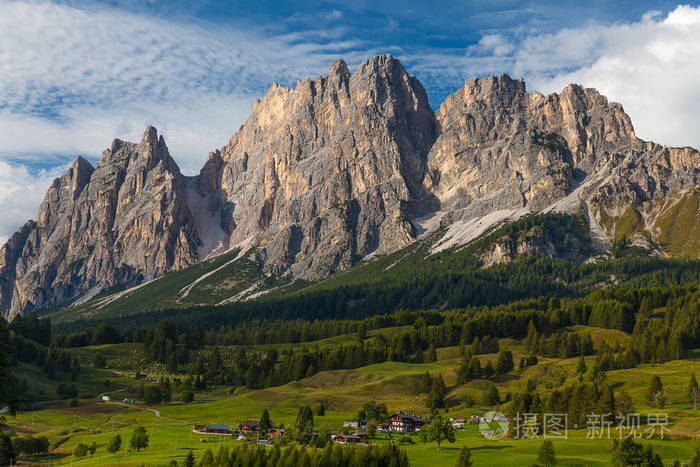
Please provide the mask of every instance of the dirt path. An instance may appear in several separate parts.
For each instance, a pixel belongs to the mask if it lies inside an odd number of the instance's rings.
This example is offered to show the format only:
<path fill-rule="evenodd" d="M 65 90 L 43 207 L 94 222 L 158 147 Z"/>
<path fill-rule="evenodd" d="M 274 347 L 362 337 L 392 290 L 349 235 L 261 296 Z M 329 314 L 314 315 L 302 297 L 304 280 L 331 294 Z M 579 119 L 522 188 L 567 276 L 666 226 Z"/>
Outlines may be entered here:
<path fill-rule="evenodd" d="M 159 410 L 147 407 L 143 407 L 135 405 L 127 404 L 119 402 L 111 401 L 107 403 L 109 403 L 129 408 L 136 408 L 142 410 L 146 410 L 150 411 L 154 413 L 156 417 L 164 420 L 176 422 L 189 423 L 188 421 L 184 420 L 176 419 L 162 416 Z"/>

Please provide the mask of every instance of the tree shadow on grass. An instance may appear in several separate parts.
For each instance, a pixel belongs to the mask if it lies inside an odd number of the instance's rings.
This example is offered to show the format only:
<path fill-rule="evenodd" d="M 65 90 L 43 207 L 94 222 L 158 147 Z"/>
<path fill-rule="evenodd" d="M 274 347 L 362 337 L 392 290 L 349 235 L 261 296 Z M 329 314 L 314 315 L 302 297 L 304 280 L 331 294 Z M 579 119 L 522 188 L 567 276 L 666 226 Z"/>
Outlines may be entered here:
<path fill-rule="evenodd" d="M 486 446 L 471 447 L 469 448 L 471 451 L 486 450 L 497 450 L 509 448 L 514 447 L 511 445 L 484 445 Z"/>

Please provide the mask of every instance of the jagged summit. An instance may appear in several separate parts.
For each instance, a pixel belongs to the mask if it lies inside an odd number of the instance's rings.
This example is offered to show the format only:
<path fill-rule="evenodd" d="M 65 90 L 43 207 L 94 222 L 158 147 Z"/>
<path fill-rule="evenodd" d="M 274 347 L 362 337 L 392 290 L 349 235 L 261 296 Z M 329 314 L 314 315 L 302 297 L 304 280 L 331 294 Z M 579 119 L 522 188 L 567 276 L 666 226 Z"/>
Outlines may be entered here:
<path fill-rule="evenodd" d="M 83 158 L 78 158 L 65 174 L 53 182 L 40 206 L 36 224 L 30 221 L 0 251 L 0 306 L 6 315 L 24 312 L 29 309 L 48 307 L 70 300 L 86 292 L 93 293 L 122 284 L 133 284 L 168 271 L 193 264 L 197 259 L 198 239 L 193 219 L 187 207 L 183 178 L 169 154 L 162 137 L 158 138 L 156 128 L 148 127 L 140 144 L 115 140 L 95 168 Z"/>
<path fill-rule="evenodd" d="M 273 83 L 262 99 L 253 104 L 250 116 L 224 147 L 211 152 L 197 177 L 183 177 L 158 130 L 148 125 L 139 143 L 114 140 L 95 167 L 80 157 L 49 189 L 36 221 L 28 221 L 0 250 L 0 310 L 7 316 L 37 308 L 57 306 L 117 286 L 133 285 L 235 248 L 254 249 L 264 274 L 287 275 L 292 278 L 319 279 L 347 268 L 366 256 L 393 252 L 442 225 L 446 232 L 433 247 L 434 251 L 466 243 L 496 223 L 511 220 L 528 213 L 555 210 L 583 214 L 599 250 L 623 234 L 663 255 L 686 253 L 694 229 L 670 228 L 679 211 L 698 196 L 700 153 L 690 148 L 670 148 L 639 140 L 621 105 L 610 102 L 595 90 L 572 84 L 557 94 L 528 93 L 524 80 L 503 75 L 469 79 L 433 113 L 422 85 L 392 55 L 379 55 L 362 62 L 352 74 L 342 58 L 331 62 L 328 75 L 299 80 L 292 89 Z M 494 253 L 489 257 L 488 264 L 504 259 Z"/>

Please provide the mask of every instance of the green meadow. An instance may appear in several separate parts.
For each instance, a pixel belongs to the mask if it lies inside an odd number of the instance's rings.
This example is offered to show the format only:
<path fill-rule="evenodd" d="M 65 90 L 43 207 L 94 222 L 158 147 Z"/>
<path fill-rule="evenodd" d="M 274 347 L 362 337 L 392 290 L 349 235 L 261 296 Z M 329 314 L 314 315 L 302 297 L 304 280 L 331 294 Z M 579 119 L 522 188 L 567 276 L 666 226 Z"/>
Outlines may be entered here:
<path fill-rule="evenodd" d="M 361 405 L 369 400 L 385 403 L 391 411 L 404 410 L 428 416 L 424 394 L 419 394 L 416 388 L 420 375 L 426 372 L 442 375 L 448 387 L 446 417 L 479 414 L 491 409 L 506 411 L 506 406 L 486 407 L 481 402 L 483 393 L 490 383 L 480 379 L 457 385 L 456 371 L 460 361 L 460 347 L 438 348 L 437 361 L 430 363 L 385 362 L 350 370 L 322 371 L 312 376 L 280 386 L 256 390 L 242 388 L 214 387 L 197 393 L 193 403 L 176 402 L 147 406 L 138 401 L 134 404 L 121 402 L 124 398 L 132 399 L 140 381 L 134 378 L 135 369 L 153 378 L 164 374 L 162 369 L 139 361 L 139 344 L 128 343 L 81 348 L 75 353 L 87 362 L 96 352 L 105 355 L 110 369 L 84 368 L 76 384 L 81 395 L 109 394 L 113 401 L 104 402 L 95 397 L 80 398 L 78 407 L 70 407 L 67 400 L 57 400 L 51 393 L 59 382 L 49 380 L 31 365 L 21 364 L 12 370 L 20 378 L 26 378 L 29 389 L 43 388 L 45 400 L 36 402 L 31 409 L 7 420 L 12 434 L 28 434 L 46 436 L 54 447 L 49 455 L 23 458 L 22 462 L 34 465 L 163 465 L 174 459 L 180 462 L 190 450 L 198 457 L 207 449 L 243 443 L 226 436 L 208 436 L 192 433 L 192 424 L 237 424 L 246 419 L 258 418 L 266 408 L 276 424 L 293 425 L 300 406 L 320 402 L 326 407 L 325 415 L 314 418 L 316 429 L 339 430 L 345 420 L 353 417 Z M 700 352 L 699 348 L 687 358 L 657 365 L 643 364 L 631 369 L 607 371 L 607 380 L 614 389 L 630 393 L 636 413 L 644 414 L 663 412 L 669 415 L 669 432 L 664 439 L 642 439 L 644 445 L 650 444 L 669 466 L 675 461 L 689 463 L 700 440 L 700 410 L 693 411 L 686 397 L 688 378 L 691 373 L 700 374 Z M 456 432 L 456 442 L 443 444 L 439 452 L 434 443 L 423 444 L 413 435 L 411 444 L 402 444 L 413 466 L 453 465 L 462 446 L 469 446 L 476 466 L 526 466 L 536 462 L 542 439 L 513 439 L 487 440 L 480 435 L 476 425 L 469 425 Z M 604 466 L 610 464 L 612 439 L 589 439 L 585 429 L 569 430 L 567 439 L 553 439 L 559 466 Z M 491 378 L 502 395 L 516 393 L 530 378 L 546 385 L 549 378 L 562 371 L 574 375 L 578 359 L 540 359 L 537 365 Z M 648 406 L 645 395 L 652 374 L 660 376 L 668 399 L 668 406 L 661 410 Z M 622 332 L 577 326 L 575 331 L 591 333 L 596 342 L 614 343 L 630 338 Z M 148 447 L 138 452 L 126 448 L 134 428 L 144 426 L 150 438 Z M 520 340 L 500 339 L 500 346 L 513 352 L 515 361 L 526 355 Z M 304 344 L 324 346 L 340 345 L 356 339 L 353 334 Z M 97 450 L 93 456 L 78 458 L 73 453 L 79 443 L 88 444 L 97 443 Z M 122 449 L 115 455 L 107 453 L 106 444 L 117 432 L 123 437 Z M 372 443 L 391 443 L 385 433 L 378 433 Z M 480 356 L 483 362 L 496 361 L 496 354 Z M 585 357 L 591 365 L 595 356 Z M 469 399 L 478 401 L 470 407 Z M 229 348 L 220 347 L 224 355 Z M 374 339 L 371 331 L 366 339 Z M 611 438 L 618 434 L 612 429 Z"/>

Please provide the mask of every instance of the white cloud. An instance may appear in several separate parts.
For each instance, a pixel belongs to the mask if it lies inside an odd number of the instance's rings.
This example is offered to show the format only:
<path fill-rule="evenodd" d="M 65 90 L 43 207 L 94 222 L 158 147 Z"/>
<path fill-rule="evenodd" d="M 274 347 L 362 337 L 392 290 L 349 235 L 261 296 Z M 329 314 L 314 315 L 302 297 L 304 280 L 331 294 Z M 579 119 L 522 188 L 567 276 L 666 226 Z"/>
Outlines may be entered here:
<path fill-rule="evenodd" d="M 33 218 L 51 178 L 63 170 L 31 171 L 21 162 L 44 160 L 46 166 L 65 164 L 65 158 L 55 159 L 54 154 L 98 156 L 113 138 L 137 140 L 146 124 L 155 124 L 165 136 L 172 153 L 185 173 L 196 173 L 208 151 L 223 145 L 248 115 L 252 100 L 261 96 L 272 81 L 290 84 L 302 77 L 323 74 L 333 59 L 342 55 L 351 66 L 376 53 L 394 52 L 432 93 L 451 91 L 467 76 L 506 73 L 525 78 L 530 89 L 556 93 L 571 81 L 594 87 L 613 100 L 621 102 L 631 117 L 639 137 L 666 144 L 700 146 L 700 86 L 696 85 L 700 70 L 700 9 L 682 5 L 666 15 L 652 10 L 634 23 L 590 24 L 546 34 L 524 28 L 507 32 L 489 31 L 477 44 L 466 49 L 428 50 L 371 43 L 371 39 L 359 40 L 339 22 L 337 27 L 277 34 L 267 29 L 232 25 L 188 24 L 108 8 L 61 5 L 35 0 L 0 2 L 0 156 L 13 156 L 13 162 L 0 160 L 0 243 L 28 218 Z M 342 20 L 342 12 L 331 11 L 327 17 Z"/>
<path fill-rule="evenodd" d="M 83 155 L 95 158 L 116 137 L 127 140 L 138 140 L 147 124 L 154 124 L 165 137 L 171 152 L 185 174 L 198 172 L 208 152 L 225 144 L 248 115 L 252 101 L 261 96 L 272 81 L 288 83 L 324 72 L 333 59 L 341 55 L 357 62 L 372 53 L 358 40 L 338 40 L 342 35 L 340 29 L 312 30 L 274 35 L 261 28 L 236 29 L 234 25 L 186 24 L 94 5 L 81 7 L 36 0 L 0 1 L 0 156 L 5 158 L 0 169 L 0 208 L 4 208 L 0 223 L 0 244 L 26 220 L 33 217 L 51 178 L 63 170 L 30 171 L 23 162 L 42 163 L 46 169 L 66 161 L 64 155 Z M 340 11 L 329 13 L 336 19 L 342 16 Z"/>
<path fill-rule="evenodd" d="M 646 15 L 639 23 L 612 26 L 607 28 L 595 27 L 573 32 L 559 33 L 551 38 L 561 56 L 576 43 L 591 43 L 590 50 L 579 44 L 579 56 L 596 56 L 587 63 L 570 71 L 551 76 L 536 77 L 533 84 L 546 91 L 560 90 L 567 82 L 577 82 L 589 87 L 594 87 L 611 99 L 622 103 L 631 118 L 638 136 L 642 138 L 673 146 L 687 145 L 700 148 L 700 90 L 698 83 L 700 69 L 700 9 L 687 6 L 679 6 L 664 18 L 657 15 Z M 527 58 L 523 56 L 518 60 L 523 67 L 527 67 Z M 544 51 L 533 45 L 535 53 Z"/>
<path fill-rule="evenodd" d="M 478 45 L 469 49 L 459 65 L 464 75 L 480 75 L 505 72 L 524 77 L 530 90 L 538 90 L 545 93 L 558 92 L 571 82 L 595 88 L 610 99 L 621 103 L 630 116 L 639 137 L 667 145 L 700 147 L 700 87 L 697 82 L 700 72 L 700 7 L 679 6 L 664 17 L 658 12 L 648 12 L 637 22 L 607 25 L 593 24 L 577 28 L 564 29 L 552 34 L 528 34 L 510 39 L 497 35 L 485 36 Z"/>
<path fill-rule="evenodd" d="M 358 40 L 336 41 L 324 37 L 325 31 L 307 31 L 277 36 L 268 34 L 265 30 L 225 28 L 221 26 L 186 24 L 94 6 L 86 9 L 40 1 L 2 1 L 0 21 L 0 154 L 43 152 L 77 152 L 95 155 L 115 137 L 125 138 L 140 134 L 146 122 L 155 123 L 172 135 L 169 141 L 173 155 L 189 169 L 200 165 L 208 151 L 224 144 L 248 114 L 252 100 L 260 96 L 272 81 L 285 83 L 324 71 L 336 56 L 362 48 Z M 40 128 L 45 136 L 32 138 Z"/>
<path fill-rule="evenodd" d="M 59 166 L 49 170 L 42 170 L 33 173 L 25 166 L 0 159 L 0 246 L 4 245 L 5 241 L 16 229 L 27 221 L 29 212 L 36 213 L 36 209 L 43 199 L 45 194 L 53 179 L 65 171 L 66 166 Z"/>

